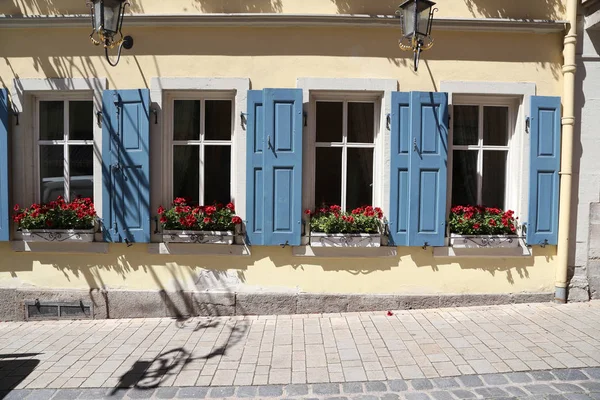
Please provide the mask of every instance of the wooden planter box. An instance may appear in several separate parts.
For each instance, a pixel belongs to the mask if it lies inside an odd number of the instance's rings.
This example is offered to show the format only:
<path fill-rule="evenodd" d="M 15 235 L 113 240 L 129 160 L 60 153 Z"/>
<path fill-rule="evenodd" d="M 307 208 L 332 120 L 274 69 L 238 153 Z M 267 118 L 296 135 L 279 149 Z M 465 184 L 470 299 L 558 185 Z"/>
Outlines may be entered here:
<path fill-rule="evenodd" d="M 94 242 L 94 228 L 90 229 L 34 229 L 30 230 L 24 229 L 21 232 L 23 241 L 28 242 L 64 242 L 85 243 Z"/>
<path fill-rule="evenodd" d="M 165 243 L 185 243 L 208 244 L 216 244 L 231 245 L 234 241 L 234 231 L 192 231 L 170 230 L 164 230 L 162 234 L 164 244 Z"/>
<path fill-rule="evenodd" d="M 364 233 L 354 234 L 338 234 L 316 233 L 311 233 L 310 240 L 310 245 L 314 247 L 380 247 L 381 243 L 381 234 L 368 234 Z"/>
<path fill-rule="evenodd" d="M 450 246 L 454 248 L 462 248 L 466 249 L 473 248 L 516 248 L 520 246 L 519 236 L 515 235 L 467 235 L 451 234 L 450 239 Z"/>

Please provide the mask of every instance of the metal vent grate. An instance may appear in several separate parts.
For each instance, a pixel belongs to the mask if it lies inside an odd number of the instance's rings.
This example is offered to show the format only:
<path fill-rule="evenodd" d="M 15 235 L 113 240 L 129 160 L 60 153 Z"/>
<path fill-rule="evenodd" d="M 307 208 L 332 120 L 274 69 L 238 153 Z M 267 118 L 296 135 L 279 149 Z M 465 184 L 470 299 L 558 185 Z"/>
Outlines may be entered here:
<path fill-rule="evenodd" d="M 91 319 L 93 314 L 93 307 L 91 303 L 81 301 L 79 302 L 47 302 L 37 300 L 33 301 L 25 301 L 25 318 L 38 320 L 41 319 Z"/>

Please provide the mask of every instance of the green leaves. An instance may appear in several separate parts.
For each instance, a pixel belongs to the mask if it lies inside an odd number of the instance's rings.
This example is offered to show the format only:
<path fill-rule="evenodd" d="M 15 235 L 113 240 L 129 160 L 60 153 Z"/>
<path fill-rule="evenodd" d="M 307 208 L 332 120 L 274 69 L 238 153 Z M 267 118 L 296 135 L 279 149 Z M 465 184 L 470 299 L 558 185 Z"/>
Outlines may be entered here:
<path fill-rule="evenodd" d="M 210 206 L 189 206 L 187 200 L 182 198 L 176 198 L 173 203 L 173 207 L 167 210 L 160 206 L 158 210 L 160 221 L 164 229 L 171 230 L 213 231 L 230 231 L 234 230 L 236 224 L 242 224 L 242 219 L 235 215 L 235 208 L 232 202 L 224 206 L 221 204 L 217 204 Z"/>
<path fill-rule="evenodd" d="M 463 235 L 512 235 L 517 234 L 518 227 L 517 218 L 514 217 L 514 211 L 510 210 L 505 212 L 497 208 L 488 208 L 480 206 L 454 206 L 451 210 L 449 220 L 450 232 Z"/>
<path fill-rule="evenodd" d="M 342 211 L 340 206 L 334 205 L 330 207 L 322 207 L 314 212 L 306 209 L 305 214 L 309 216 L 310 220 L 310 227 L 312 232 L 316 232 L 333 234 L 338 233 L 368 233 L 375 234 L 381 232 L 381 222 L 380 220 L 383 216 L 381 209 L 370 206 L 362 207 L 356 209 L 351 212 Z"/>

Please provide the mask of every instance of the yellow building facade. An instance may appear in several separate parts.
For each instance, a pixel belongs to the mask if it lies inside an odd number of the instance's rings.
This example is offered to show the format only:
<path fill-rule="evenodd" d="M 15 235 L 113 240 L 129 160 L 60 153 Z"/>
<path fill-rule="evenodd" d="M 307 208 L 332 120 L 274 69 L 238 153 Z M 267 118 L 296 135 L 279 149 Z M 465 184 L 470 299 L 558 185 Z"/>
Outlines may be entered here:
<path fill-rule="evenodd" d="M 449 0 L 438 3 L 431 35 L 436 45 L 422 53 L 418 71 L 413 70 L 412 53 L 399 50 L 400 24 L 394 13 L 398 2 L 357 0 L 261 0 L 241 1 L 191 0 L 132 0 L 123 24 L 123 33 L 134 38 L 134 48 L 124 51 L 116 68 L 107 64 L 102 46 L 91 45 L 89 9 L 82 0 L 57 1 L 17 0 L 0 3 L 0 86 L 7 92 L 8 210 L 50 200 L 48 180 L 63 155 L 67 160 L 59 185 L 75 193 L 77 177 L 86 176 L 98 215 L 104 222 L 111 197 L 106 197 L 106 109 L 105 92 L 139 89 L 148 93 L 148 180 L 141 204 L 149 209 L 149 240 L 106 240 L 99 225 L 92 243 L 27 241 L 11 218 L 8 241 L 0 242 L 0 290 L 7 306 L 0 306 L 0 319 L 25 319 L 23 303 L 80 300 L 93 303 L 95 317 L 142 316 L 203 313 L 197 305 L 223 306 L 220 313 L 299 313 L 504 302 L 553 299 L 557 266 L 557 243 L 528 242 L 523 232 L 517 246 L 463 249 L 451 244 L 448 226 L 443 226 L 443 244 L 399 243 L 384 238 L 380 247 L 354 248 L 312 246 L 306 224 L 299 234 L 300 243 L 267 243 L 260 246 L 241 234 L 232 245 L 164 242 L 157 216 L 158 206 L 168 206 L 179 193 L 200 192 L 200 203 L 209 204 L 209 192 L 230 198 L 247 229 L 251 218 L 248 176 L 252 92 L 267 89 L 297 89 L 302 95 L 301 157 L 301 192 L 294 192 L 294 220 L 299 212 L 317 207 L 320 200 L 338 199 L 348 207 L 366 198 L 390 220 L 391 210 L 400 201 L 394 195 L 394 121 L 395 92 L 447 93 L 449 118 L 443 189 L 444 223 L 458 199 L 513 210 L 522 222 L 531 222 L 531 136 L 536 123 L 530 107 L 538 97 L 559 98 L 563 97 L 563 46 L 567 15 L 565 2 L 549 0 Z M 198 118 L 202 125 L 200 141 L 177 141 L 178 126 Z M 372 125 L 373 133 L 362 148 L 347 138 L 358 123 Z M 182 167 L 178 161 L 183 145 L 205 151 Z M 89 138 L 53 137 L 58 128 L 75 136 L 76 127 L 88 124 Z M 325 140 L 319 130 L 335 130 L 338 115 L 344 140 Z M 57 129 L 49 116 L 58 106 L 64 118 Z M 129 302 L 131 308 L 111 312 L 111 303 Z M 185 104 L 199 107 L 199 115 L 185 115 Z M 212 129 L 230 129 L 224 140 L 218 133 L 211 141 Z M 323 192 L 342 178 L 341 189 Z M 228 102 L 224 116 L 219 113 L 219 102 Z M 320 149 L 340 147 L 339 156 Z M 211 292 L 228 300 L 209 300 Z M 253 201 L 271 195 L 265 191 Z M 227 149 L 226 157 L 214 148 Z"/>

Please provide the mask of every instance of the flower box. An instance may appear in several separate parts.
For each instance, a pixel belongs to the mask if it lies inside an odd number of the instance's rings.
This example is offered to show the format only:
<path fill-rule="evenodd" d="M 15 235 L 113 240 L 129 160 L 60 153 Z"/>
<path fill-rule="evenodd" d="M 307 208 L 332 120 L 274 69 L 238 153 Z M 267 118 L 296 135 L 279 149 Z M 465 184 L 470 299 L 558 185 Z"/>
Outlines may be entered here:
<path fill-rule="evenodd" d="M 341 234 L 331 234 L 314 232 L 316 233 L 311 233 L 310 241 L 310 245 L 314 247 L 380 247 L 381 243 L 381 234 L 375 234 L 360 233 L 352 234 L 345 233 Z"/>
<path fill-rule="evenodd" d="M 520 237 L 517 235 L 462 235 L 453 233 L 450 237 L 450 246 L 454 248 L 472 249 L 473 248 L 516 248 L 520 246 Z"/>
<path fill-rule="evenodd" d="M 23 241 L 28 242 L 60 242 L 83 243 L 94 242 L 94 229 L 22 229 L 21 233 Z"/>
<path fill-rule="evenodd" d="M 234 231 L 196 231 L 174 230 L 164 230 L 162 234 L 164 244 L 165 243 L 186 243 L 209 244 L 220 244 L 229 245 L 233 244 L 234 238 Z"/>

